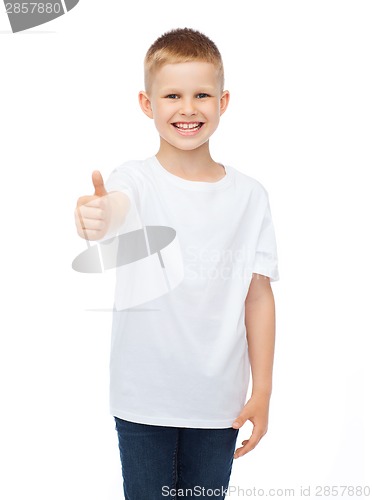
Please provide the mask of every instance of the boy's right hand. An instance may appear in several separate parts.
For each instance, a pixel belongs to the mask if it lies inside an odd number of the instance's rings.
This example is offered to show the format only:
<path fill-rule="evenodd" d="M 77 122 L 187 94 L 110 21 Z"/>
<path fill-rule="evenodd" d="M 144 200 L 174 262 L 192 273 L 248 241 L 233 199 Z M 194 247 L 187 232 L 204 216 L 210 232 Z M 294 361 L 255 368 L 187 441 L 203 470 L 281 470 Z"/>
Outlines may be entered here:
<path fill-rule="evenodd" d="M 104 182 L 101 173 L 95 170 L 92 174 L 92 180 L 95 191 L 93 195 L 82 196 L 77 201 L 77 205 L 75 211 L 75 222 L 78 234 L 81 237 L 88 240 L 98 240 L 104 237 L 108 230 L 110 217 L 110 206 L 107 192 L 104 186 Z"/>

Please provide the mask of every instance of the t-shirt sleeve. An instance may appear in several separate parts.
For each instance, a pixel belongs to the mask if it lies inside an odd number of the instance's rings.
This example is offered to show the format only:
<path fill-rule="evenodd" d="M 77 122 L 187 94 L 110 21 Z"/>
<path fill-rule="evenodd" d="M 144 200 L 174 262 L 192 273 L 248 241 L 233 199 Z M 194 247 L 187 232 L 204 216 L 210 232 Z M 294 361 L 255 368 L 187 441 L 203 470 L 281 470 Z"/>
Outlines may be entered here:
<path fill-rule="evenodd" d="M 253 268 L 253 273 L 261 274 L 270 278 L 270 282 L 277 281 L 279 280 L 278 261 L 276 239 L 275 231 L 272 218 L 270 205 L 268 197 L 266 192 L 266 205 L 257 243 Z"/>
<path fill-rule="evenodd" d="M 120 191 L 126 194 L 129 198 L 131 202 L 136 203 L 137 193 L 136 185 L 132 177 L 126 170 L 124 166 L 115 169 L 111 172 L 108 178 L 105 183 L 105 187 L 108 192 L 113 191 Z"/>

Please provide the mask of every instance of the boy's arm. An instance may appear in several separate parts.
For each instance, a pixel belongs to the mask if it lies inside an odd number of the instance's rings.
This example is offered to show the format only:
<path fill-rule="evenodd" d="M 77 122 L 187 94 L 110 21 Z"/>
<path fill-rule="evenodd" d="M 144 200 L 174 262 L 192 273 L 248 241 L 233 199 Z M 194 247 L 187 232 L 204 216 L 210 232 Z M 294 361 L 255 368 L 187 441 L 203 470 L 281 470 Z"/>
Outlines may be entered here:
<path fill-rule="evenodd" d="M 251 397 L 263 397 L 270 398 L 272 389 L 272 379 L 275 343 L 275 304 L 269 278 L 265 276 L 253 274 L 252 281 L 245 303 L 245 321 L 247 333 L 248 349 L 252 375 L 252 393 Z"/>
<path fill-rule="evenodd" d="M 244 446 L 236 450 L 235 458 L 242 456 L 254 448 L 267 431 L 270 398 L 272 389 L 272 380 L 275 340 L 275 304 L 269 277 L 257 274 L 253 274 L 248 294 L 245 303 L 245 322 L 247 334 L 248 348 L 252 377 L 252 392 L 251 397 L 236 420 L 233 424 L 233 428 L 240 428 L 248 419 L 255 425 L 250 439 L 242 442 Z"/>

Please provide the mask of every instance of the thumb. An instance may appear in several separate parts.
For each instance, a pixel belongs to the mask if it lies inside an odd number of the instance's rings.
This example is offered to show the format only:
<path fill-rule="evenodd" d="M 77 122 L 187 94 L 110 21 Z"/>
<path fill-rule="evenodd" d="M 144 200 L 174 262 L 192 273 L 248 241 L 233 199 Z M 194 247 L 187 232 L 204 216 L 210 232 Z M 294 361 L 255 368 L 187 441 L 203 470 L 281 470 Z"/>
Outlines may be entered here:
<path fill-rule="evenodd" d="M 242 412 L 240 414 L 234 421 L 232 425 L 232 426 L 234 429 L 238 429 L 242 427 L 244 424 L 249 418 L 249 414 L 245 408 L 244 408 Z"/>
<path fill-rule="evenodd" d="M 97 170 L 92 173 L 92 179 L 95 190 L 95 191 L 94 195 L 100 197 L 104 196 L 108 194 L 105 188 L 103 179 L 101 173 Z"/>

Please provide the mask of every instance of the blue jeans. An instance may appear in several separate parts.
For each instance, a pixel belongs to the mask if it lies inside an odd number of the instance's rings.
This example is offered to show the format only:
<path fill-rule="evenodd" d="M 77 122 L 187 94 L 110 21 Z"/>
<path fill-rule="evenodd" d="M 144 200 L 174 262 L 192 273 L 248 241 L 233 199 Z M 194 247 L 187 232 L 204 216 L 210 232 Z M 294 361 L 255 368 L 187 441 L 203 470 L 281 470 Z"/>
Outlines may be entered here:
<path fill-rule="evenodd" d="M 231 473 L 236 442 L 239 430 L 231 428 L 215 429 L 187 428 L 149 425 L 136 423 L 114 417 L 117 431 L 122 469 L 124 495 L 126 500 L 152 500 L 197 499 L 220 500 L 224 499 L 229 482 Z"/>

